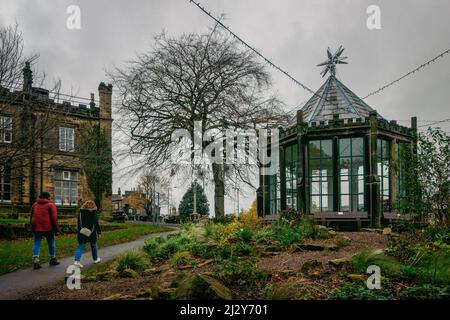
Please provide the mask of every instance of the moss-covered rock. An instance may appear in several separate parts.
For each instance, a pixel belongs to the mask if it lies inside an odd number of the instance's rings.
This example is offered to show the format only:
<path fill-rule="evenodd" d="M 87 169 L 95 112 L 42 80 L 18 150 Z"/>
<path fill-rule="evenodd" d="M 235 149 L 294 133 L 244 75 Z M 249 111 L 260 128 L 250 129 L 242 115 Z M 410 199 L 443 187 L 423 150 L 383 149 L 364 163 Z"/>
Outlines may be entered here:
<path fill-rule="evenodd" d="M 318 260 L 314 259 L 313 260 L 309 260 L 304 262 L 301 268 L 301 272 L 306 274 L 309 275 L 316 275 L 322 273 L 324 270 L 324 266 L 322 262 Z"/>
<path fill-rule="evenodd" d="M 264 298 L 270 300 L 304 300 L 311 299 L 311 295 L 309 294 L 308 287 L 298 283 L 282 282 L 284 283 L 277 283 L 267 288 L 266 289 Z"/>
<path fill-rule="evenodd" d="M 342 247 L 348 246 L 351 242 L 351 238 L 346 236 L 340 235 L 335 237 L 334 242 L 337 246 Z"/>
<path fill-rule="evenodd" d="M 345 272 L 351 272 L 353 269 L 352 257 L 345 257 L 343 258 L 330 260 L 329 263 L 329 265 L 340 271 Z"/>

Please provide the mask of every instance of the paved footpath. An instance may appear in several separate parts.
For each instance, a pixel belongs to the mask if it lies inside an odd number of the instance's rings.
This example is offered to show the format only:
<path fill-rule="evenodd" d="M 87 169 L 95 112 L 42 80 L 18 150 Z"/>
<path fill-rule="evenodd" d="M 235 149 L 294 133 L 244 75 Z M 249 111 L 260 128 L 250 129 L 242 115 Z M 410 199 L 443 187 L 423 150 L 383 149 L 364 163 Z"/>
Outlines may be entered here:
<path fill-rule="evenodd" d="M 50 267 L 48 263 L 42 264 L 42 269 L 34 270 L 31 268 L 25 269 L 0 276 L 0 300 L 10 300 L 20 298 L 23 293 L 30 290 L 38 288 L 43 286 L 47 286 L 64 279 L 66 275 L 66 271 L 67 267 L 73 264 L 73 256 L 59 259 L 60 265 Z M 101 263 L 109 261 L 113 259 L 123 252 L 132 249 L 142 248 L 147 239 L 157 236 L 161 236 L 165 237 L 169 234 L 178 232 L 177 230 L 160 233 L 156 233 L 144 236 L 134 241 L 124 243 L 103 248 L 99 248 L 99 255 L 102 259 Z M 87 269 L 93 266 L 93 263 L 89 245 L 88 244 L 80 262 L 84 265 L 83 269 Z"/>

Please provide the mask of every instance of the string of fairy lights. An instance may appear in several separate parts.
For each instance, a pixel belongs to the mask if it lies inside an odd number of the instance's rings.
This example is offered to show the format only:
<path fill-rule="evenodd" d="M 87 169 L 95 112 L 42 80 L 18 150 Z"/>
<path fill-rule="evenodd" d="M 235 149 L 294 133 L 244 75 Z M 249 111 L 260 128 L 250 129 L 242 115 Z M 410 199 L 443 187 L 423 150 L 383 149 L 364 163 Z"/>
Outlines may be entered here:
<path fill-rule="evenodd" d="M 258 56 L 262 58 L 266 63 L 283 74 L 289 79 L 307 91 L 321 98 L 320 95 L 312 91 L 308 86 L 296 79 L 288 72 L 273 62 L 235 33 L 219 19 L 215 17 L 215 16 L 199 3 L 193 0 L 188 0 L 218 24 L 243 45 L 252 51 Z M 380 93 L 404 79 L 412 75 L 442 58 L 450 52 L 450 48 L 446 50 L 422 64 L 396 79 L 369 93 L 361 99 L 365 99 Z M 417 127 L 419 128 L 447 122 L 450 122 L 450 119 L 445 119 L 443 120 L 422 120 L 423 122 L 432 121 L 434 122 L 419 126 Z M 292 112 L 298 108 L 296 104 L 292 109 L 288 110 L 287 113 Z"/>

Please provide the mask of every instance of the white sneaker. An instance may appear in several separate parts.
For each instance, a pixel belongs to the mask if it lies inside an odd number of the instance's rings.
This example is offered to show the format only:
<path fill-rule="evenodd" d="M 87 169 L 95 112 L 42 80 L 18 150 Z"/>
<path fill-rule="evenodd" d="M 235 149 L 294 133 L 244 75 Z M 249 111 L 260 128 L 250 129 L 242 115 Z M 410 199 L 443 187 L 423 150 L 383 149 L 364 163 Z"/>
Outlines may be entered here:
<path fill-rule="evenodd" d="M 80 268 L 83 268 L 83 265 L 78 261 L 76 261 L 72 264 Z"/>
<path fill-rule="evenodd" d="M 101 258 L 97 258 L 94 262 L 94 264 L 96 264 L 100 262 L 101 262 Z"/>

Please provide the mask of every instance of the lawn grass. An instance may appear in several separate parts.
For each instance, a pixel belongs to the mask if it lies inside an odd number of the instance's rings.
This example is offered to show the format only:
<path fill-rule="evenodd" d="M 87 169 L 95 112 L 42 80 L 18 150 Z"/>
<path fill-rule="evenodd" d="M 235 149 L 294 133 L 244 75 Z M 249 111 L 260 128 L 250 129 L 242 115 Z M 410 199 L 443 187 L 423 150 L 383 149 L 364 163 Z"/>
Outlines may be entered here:
<path fill-rule="evenodd" d="M 10 241 L 4 240 L 0 241 L 0 275 L 18 270 L 24 268 L 32 266 L 31 252 L 33 243 L 33 239 L 21 239 Z M 164 226 L 145 224 L 120 224 L 125 228 L 117 230 L 103 232 L 98 240 L 98 245 L 100 249 L 104 247 L 135 240 L 139 237 L 153 233 L 168 231 L 172 229 Z M 57 236 L 56 243 L 56 253 L 58 258 L 74 255 L 77 244 L 76 235 L 71 235 Z M 45 239 L 41 243 L 41 262 L 48 262 L 48 248 Z"/>
<path fill-rule="evenodd" d="M 22 224 L 29 223 L 29 220 L 27 219 L 20 219 L 4 218 L 0 218 L 0 224 Z"/>

